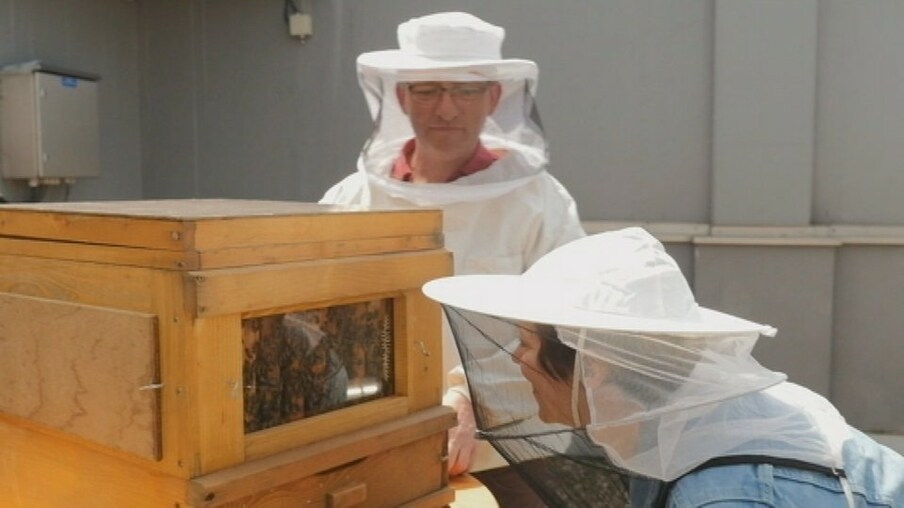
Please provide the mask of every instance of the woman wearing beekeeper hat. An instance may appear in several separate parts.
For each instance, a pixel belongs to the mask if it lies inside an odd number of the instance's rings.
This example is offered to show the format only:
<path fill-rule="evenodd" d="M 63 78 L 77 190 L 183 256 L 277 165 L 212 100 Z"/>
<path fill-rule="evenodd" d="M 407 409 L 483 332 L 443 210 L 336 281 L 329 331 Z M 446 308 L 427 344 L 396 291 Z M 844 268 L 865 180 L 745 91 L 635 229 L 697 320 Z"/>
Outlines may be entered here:
<path fill-rule="evenodd" d="M 424 286 L 425 294 L 443 304 L 466 359 L 465 366 L 473 391 L 487 390 L 476 398 L 484 408 L 477 411 L 493 422 L 483 435 L 515 463 L 550 504 L 578 506 L 616 500 L 594 497 L 595 478 L 621 476 L 625 489 L 620 493 L 634 506 L 891 506 L 904 506 L 904 458 L 849 426 L 829 401 L 757 363 L 750 353 L 759 337 L 775 335 L 774 328 L 699 306 L 678 267 L 659 242 L 638 227 L 581 238 L 551 252 L 520 276 L 460 276 L 433 281 Z M 497 362 L 499 350 L 509 353 L 514 367 L 530 382 L 534 398 L 517 410 L 501 410 L 494 400 L 507 398 L 479 382 L 482 364 Z M 495 353 L 489 352 L 486 342 L 498 346 Z"/>

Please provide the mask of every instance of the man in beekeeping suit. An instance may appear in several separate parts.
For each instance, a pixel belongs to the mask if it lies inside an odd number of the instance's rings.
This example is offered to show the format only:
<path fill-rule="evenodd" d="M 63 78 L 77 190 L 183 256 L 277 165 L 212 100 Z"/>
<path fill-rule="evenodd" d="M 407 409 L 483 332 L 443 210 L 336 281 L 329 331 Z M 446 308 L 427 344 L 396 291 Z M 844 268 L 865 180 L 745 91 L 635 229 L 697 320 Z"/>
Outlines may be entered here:
<path fill-rule="evenodd" d="M 455 274 L 519 274 L 549 250 L 585 235 L 579 220 L 576 204 L 570 194 L 548 171 L 547 145 L 534 104 L 538 73 L 537 65 L 530 60 L 501 58 L 501 47 L 506 31 L 464 12 L 447 12 L 412 19 L 397 26 L 399 49 L 368 52 L 357 57 L 357 74 L 375 126 L 358 159 L 357 170 L 327 191 L 320 203 L 406 208 L 417 207 L 442 209 L 445 247 L 453 253 Z M 444 366 L 448 373 L 443 403 L 457 410 L 459 425 L 450 432 L 449 470 L 452 475 L 504 466 L 505 462 L 485 443 L 477 444 L 470 396 L 452 338 L 444 338 Z M 492 477 L 477 475 L 495 492 Z"/>

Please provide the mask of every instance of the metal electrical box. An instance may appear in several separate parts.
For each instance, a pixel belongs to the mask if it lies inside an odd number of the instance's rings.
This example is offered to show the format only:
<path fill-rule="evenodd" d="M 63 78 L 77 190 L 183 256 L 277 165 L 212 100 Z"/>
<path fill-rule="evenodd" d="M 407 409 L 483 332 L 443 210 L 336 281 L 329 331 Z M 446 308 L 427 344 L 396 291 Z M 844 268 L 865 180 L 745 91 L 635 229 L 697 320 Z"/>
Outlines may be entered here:
<path fill-rule="evenodd" d="M 30 62 L 0 69 L 0 173 L 5 178 L 30 180 L 31 184 L 56 183 L 82 177 L 98 176 L 99 172 L 99 136 L 98 127 L 97 76 L 49 68 L 38 62 Z"/>

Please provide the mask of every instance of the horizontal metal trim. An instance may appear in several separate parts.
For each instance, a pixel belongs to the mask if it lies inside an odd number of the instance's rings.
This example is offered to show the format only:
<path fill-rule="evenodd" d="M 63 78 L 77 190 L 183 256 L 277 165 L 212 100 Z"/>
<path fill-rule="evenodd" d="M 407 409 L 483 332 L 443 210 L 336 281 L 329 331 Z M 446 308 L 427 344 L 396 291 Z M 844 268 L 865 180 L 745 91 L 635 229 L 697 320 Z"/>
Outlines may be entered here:
<path fill-rule="evenodd" d="M 711 245 L 755 245 L 820 246 L 833 247 L 847 245 L 904 246 L 904 226 L 836 225 L 790 226 L 719 226 L 702 223 L 585 220 L 581 222 L 588 234 L 592 234 L 634 226 L 643 227 L 664 243 L 687 243 Z"/>

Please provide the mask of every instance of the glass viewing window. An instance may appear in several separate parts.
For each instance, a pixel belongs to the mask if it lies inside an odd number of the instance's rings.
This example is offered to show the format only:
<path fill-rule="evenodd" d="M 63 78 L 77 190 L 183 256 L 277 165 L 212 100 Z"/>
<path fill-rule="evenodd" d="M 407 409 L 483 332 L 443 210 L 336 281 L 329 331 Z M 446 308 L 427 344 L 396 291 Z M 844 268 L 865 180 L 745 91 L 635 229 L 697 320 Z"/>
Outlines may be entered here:
<path fill-rule="evenodd" d="M 365 302 L 242 319 L 244 358 L 243 371 L 244 383 L 244 433 L 249 433 L 394 394 L 392 299 L 379 299 Z"/>

